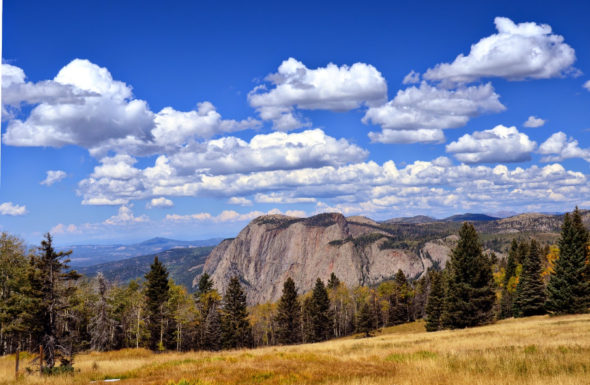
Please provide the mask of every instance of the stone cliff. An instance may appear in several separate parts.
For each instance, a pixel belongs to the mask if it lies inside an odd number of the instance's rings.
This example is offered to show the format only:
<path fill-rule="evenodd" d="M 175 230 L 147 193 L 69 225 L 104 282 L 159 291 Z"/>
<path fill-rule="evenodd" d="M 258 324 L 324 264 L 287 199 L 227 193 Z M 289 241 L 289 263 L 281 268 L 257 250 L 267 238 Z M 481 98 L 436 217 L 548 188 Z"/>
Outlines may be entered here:
<path fill-rule="evenodd" d="M 311 290 L 317 278 L 326 281 L 332 272 L 350 287 L 375 284 L 392 277 L 400 268 L 408 277 L 417 277 L 433 265 L 444 268 L 454 239 L 423 242 L 416 250 L 396 248 L 393 236 L 386 228 L 368 218 L 360 217 L 345 218 L 342 214 L 322 214 L 307 218 L 297 218 L 278 215 L 263 216 L 255 219 L 240 232 L 236 238 L 223 241 L 211 252 L 202 271 L 211 275 L 218 290 L 223 293 L 230 278 L 235 275 L 239 276 L 246 291 L 249 304 L 277 301 L 281 294 L 283 283 L 288 276 L 294 279 L 300 294 Z M 196 276 L 193 285 L 199 280 Z"/>

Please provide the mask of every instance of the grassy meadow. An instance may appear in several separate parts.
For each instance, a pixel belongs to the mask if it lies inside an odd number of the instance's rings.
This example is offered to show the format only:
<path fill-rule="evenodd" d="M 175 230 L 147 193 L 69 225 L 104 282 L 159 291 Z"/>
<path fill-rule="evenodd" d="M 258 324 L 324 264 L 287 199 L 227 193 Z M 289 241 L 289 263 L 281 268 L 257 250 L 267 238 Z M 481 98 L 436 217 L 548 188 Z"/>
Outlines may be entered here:
<path fill-rule="evenodd" d="M 346 338 L 323 343 L 210 353 L 206 352 L 171 353 L 155 354 L 143 349 L 130 349 L 105 353 L 89 353 L 76 356 L 75 367 L 80 370 L 74 374 L 51 377 L 40 377 L 36 375 L 22 375 L 18 382 L 14 378 L 14 355 L 0 358 L 0 384 L 83 384 L 113 378 L 121 378 L 120 384 L 177 384 L 181 385 L 212 384 L 352 384 L 374 385 L 486 384 L 530 384 L 575 385 L 590 384 L 590 314 L 556 317 L 546 316 L 507 320 L 491 325 L 469 329 L 426 333 L 422 321 L 385 329 L 372 338 Z M 21 368 L 30 363 L 31 357 L 21 359 Z"/>

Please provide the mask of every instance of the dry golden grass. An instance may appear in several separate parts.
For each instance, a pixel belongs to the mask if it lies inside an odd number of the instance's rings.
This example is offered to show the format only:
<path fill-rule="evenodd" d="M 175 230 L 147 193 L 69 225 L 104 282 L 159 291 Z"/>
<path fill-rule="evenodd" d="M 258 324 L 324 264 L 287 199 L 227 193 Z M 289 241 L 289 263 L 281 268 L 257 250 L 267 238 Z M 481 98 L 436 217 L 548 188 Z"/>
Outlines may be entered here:
<path fill-rule="evenodd" d="M 77 356 L 75 365 L 80 371 L 72 375 L 41 378 L 37 375 L 25 375 L 17 383 L 14 379 L 14 356 L 0 358 L 0 384 L 87 384 L 94 380 L 110 378 L 122 378 L 121 384 L 319 384 L 383 385 L 402 384 L 428 385 L 433 384 L 479 384 L 483 385 L 512 384 L 526 385 L 533 384 L 576 385 L 590 384 L 590 315 L 556 317 L 538 317 L 500 322 L 496 324 L 472 329 L 424 333 L 422 323 L 415 323 L 387 329 L 378 335 L 367 339 L 349 338 L 315 344 L 213 353 L 197 352 L 156 354 L 143 350 L 127 350 L 105 353 L 90 353 Z"/>

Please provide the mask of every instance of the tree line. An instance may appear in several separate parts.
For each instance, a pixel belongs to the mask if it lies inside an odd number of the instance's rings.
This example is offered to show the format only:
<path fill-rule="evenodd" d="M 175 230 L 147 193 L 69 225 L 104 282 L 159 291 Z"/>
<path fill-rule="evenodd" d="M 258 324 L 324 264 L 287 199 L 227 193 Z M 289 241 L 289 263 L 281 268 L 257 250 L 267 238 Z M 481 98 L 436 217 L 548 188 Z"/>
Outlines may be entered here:
<path fill-rule="evenodd" d="M 35 252 L 28 253 L 20 240 L 3 232 L 0 236 L 0 355 L 20 350 L 36 351 L 43 346 L 45 370 L 49 372 L 71 368 L 75 352 L 90 350 L 102 351 L 125 348 L 147 348 L 157 351 L 216 350 L 282 344 L 317 342 L 357 333 L 368 336 L 381 328 L 425 318 L 428 331 L 476 326 L 499 319 L 549 313 L 557 314 L 586 312 L 590 304 L 590 266 L 588 262 L 588 235 L 577 208 L 572 214 L 566 214 L 557 247 L 541 248 L 535 240 L 514 240 L 504 260 L 483 252 L 477 232 L 471 224 L 465 222 L 459 232 L 459 240 L 444 270 L 432 270 L 412 281 L 400 270 L 392 279 L 375 286 L 348 287 L 333 274 L 325 284 L 320 278 L 309 293 L 299 293 L 294 281 L 288 277 L 284 283 L 281 298 L 276 302 L 247 307 L 246 294 L 238 277 L 231 277 L 225 293 L 218 293 L 209 274 L 202 273 L 194 295 L 171 280 L 165 267 L 156 257 L 144 279 L 118 285 L 111 283 L 100 273 L 93 279 L 85 278 L 69 268 L 69 252 L 55 252 L 49 233 Z"/>
<path fill-rule="evenodd" d="M 584 313 L 588 311 L 590 306 L 590 252 L 589 233 L 583 224 L 580 211 L 577 207 L 572 213 L 565 214 L 559 240 L 557 246 L 542 248 L 536 240 L 513 240 L 506 259 L 499 261 L 493 255 L 484 255 L 477 232 L 471 224 L 465 223 L 460 230 L 459 241 L 443 271 L 431 273 L 432 283 L 426 306 L 426 330 L 431 331 L 469 327 L 486 324 L 498 319 L 548 314 L 554 315 Z"/>

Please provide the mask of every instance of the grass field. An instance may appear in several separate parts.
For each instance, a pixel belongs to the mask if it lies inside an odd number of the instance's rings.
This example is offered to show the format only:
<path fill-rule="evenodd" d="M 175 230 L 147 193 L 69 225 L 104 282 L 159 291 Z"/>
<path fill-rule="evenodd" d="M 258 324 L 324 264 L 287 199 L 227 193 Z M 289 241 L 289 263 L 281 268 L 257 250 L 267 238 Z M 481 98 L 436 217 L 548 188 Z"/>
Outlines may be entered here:
<path fill-rule="evenodd" d="M 412 384 L 419 385 L 442 384 L 524 384 L 578 385 L 590 384 L 590 315 L 556 317 L 537 317 L 499 322 L 493 325 L 463 330 L 425 333 L 421 322 L 389 328 L 372 338 L 348 338 L 322 343 L 283 347 L 274 347 L 216 353 L 197 352 L 154 354 L 145 350 L 127 350 L 105 353 L 78 354 L 75 365 L 79 370 L 76 374 L 42 378 L 37 375 L 24 375 L 18 382 L 14 380 L 14 356 L 0 357 L 0 384 L 87 384 L 93 381 L 115 378 L 123 379 L 116 384 L 364 384 Z"/>

